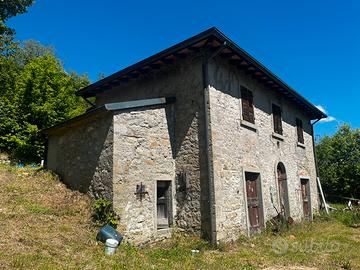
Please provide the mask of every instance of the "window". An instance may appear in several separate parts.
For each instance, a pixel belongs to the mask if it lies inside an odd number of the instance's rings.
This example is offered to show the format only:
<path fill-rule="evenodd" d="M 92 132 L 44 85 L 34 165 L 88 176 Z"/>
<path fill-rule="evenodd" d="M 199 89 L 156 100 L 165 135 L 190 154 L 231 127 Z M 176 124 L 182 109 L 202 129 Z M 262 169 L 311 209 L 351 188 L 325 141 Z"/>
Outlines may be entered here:
<path fill-rule="evenodd" d="M 281 135 L 283 134 L 282 126 L 281 109 L 280 107 L 274 104 L 272 104 L 273 121 L 274 127 L 274 132 Z"/>
<path fill-rule="evenodd" d="M 172 212 L 172 208 L 171 187 L 171 182 L 169 181 L 157 181 L 157 196 L 156 200 L 157 210 L 157 228 L 160 229 L 168 228 L 171 224 Z"/>
<path fill-rule="evenodd" d="M 301 120 L 297 118 L 296 120 L 297 132 L 298 142 L 302 144 L 304 144 L 303 128 L 303 125 L 302 120 Z"/>
<path fill-rule="evenodd" d="M 252 92 L 244 87 L 241 87 L 241 91 L 242 111 L 242 116 L 243 120 L 249 122 L 253 124 L 255 124 L 254 111 L 253 100 L 253 96 Z"/>

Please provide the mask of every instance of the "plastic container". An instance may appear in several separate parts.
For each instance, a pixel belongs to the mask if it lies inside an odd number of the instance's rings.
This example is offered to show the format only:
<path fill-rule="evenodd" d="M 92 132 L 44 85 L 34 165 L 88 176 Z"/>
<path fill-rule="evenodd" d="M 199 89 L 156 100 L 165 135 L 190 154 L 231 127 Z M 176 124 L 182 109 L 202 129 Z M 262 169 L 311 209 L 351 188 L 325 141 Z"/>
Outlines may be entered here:
<path fill-rule="evenodd" d="M 96 240 L 105 243 L 107 239 L 114 239 L 118 241 L 118 244 L 120 244 L 123 239 L 119 232 L 117 232 L 114 228 L 109 225 L 104 225 L 106 226 L 102 227 L 96 237 Z"/>
<path fill-rule="evenodd" d="M 107 239 L 105 243 L 105 254 L 108 255 L 114 255 L 119 244 L 119 242 L 117 240 L 113 239 Z"/>

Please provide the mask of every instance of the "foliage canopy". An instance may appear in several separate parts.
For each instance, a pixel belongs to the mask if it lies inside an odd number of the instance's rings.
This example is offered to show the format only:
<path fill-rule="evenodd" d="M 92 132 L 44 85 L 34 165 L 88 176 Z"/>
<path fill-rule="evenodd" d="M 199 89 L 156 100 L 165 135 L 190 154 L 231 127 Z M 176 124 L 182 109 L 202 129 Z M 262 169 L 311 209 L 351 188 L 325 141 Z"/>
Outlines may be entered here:
<path fill-rule="evenodd" d="M 33 4 L 34 0 L 0 0 L 0 54 L 5 55 L 13 53 L 15 49 L 16 45 L 13 40 L 15 33 L 14 29 L 8 27 L 5 23 L 8 19 L 19 14 L 25 13 L 27 10 L 27 8 Z"/>
<path fill-rule="evenodd" d="M 89 84 L 88 76 L 79 76 L 75 73 L 66 73 L 61 63 L 54 54 L 52 49 L 33 41 L 27 41 L 16 48 L 15 54 L 8 56 L 0 56 L 0 151 L 7 152 L 14 158 L 24 161 L 38 161 L 43 157 L 44 151 L 44 140 L 39 134 L 39 130 L 46 128 L 73 117 L 85 111 L 87 107 L 87 103 L 75 95 L 75 91 Z"/>
<path fill-rule="evenodd" d="M 335 199 L 339 196 L 360 198 L 360 129 L 353 129 L 348 125 L 342 125 L 333 136 L 324 136 L 319 142 L 316 147 L 319 169 L 319 173 L 322 181 L 324 192 Z"/>

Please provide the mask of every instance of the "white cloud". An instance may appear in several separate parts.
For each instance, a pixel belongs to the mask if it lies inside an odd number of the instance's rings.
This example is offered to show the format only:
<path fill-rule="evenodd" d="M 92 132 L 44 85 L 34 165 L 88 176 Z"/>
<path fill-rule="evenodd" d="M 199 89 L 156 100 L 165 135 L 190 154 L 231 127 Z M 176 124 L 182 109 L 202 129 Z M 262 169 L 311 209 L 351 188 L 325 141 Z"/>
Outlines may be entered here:
<path fill-rule="evenodd" d="M 336 121 L 336 118 L 332 116 L 328 116 L 327 118 L 324 118 L 319 121 L 325 123 Z M 321 105 L 317 105 L 316 107 L 321 111 L 326 114 L 328 115 L 327 110 Z"/>
<path fill-rule="evenodd" d="M 336 118 L 332 116 L 328 116 L 327 118 L 324 118 L 319 121 L 321 122 L 325 122 L 323 123 L 330 122 L 336 121 Z"/>

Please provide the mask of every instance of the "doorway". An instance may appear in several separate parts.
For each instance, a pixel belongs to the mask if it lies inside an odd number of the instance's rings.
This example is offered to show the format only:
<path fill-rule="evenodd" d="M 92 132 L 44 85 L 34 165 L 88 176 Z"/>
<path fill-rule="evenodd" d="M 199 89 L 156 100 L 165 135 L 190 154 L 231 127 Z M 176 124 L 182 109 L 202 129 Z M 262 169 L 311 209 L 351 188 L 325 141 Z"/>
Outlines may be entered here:
<path fill-rule="evenodd" d="M 157 195 L 156 199 L 157 217 L 157 229 L 162 229 L 169 228 L 171 224 L 172 220 L 172 210 L 171 181 L 157 181 Z"/>
<path fill-rule="evenodd" d="M 248 217 L 250 230 L 250 234 L 252 235 L 260 232 L 264 225 L 263 210 L 261 192 L 260 174 L 251 172 L 245 172 L 246 192 L 248 211 Z"/>
<path fill-rule="evenodd" d="M 279 198 L 280 212 L 287 220 L 290 216 L 290 209 L 289 204 L 288 189 L 286 171 L 284 164 L 280 161 L 277 166 L 277 176 L 278 188 Z"/>
<path fill-rule="evenodd" d="M 310 192 L 309 179 L 303 178 L 300 179 L 301 183 L 301 195 L 303 207 L 303 211 L 304 217 L 305 219 L 310 220 L 311 218 L 311 209 L 310 196 Z"/>

